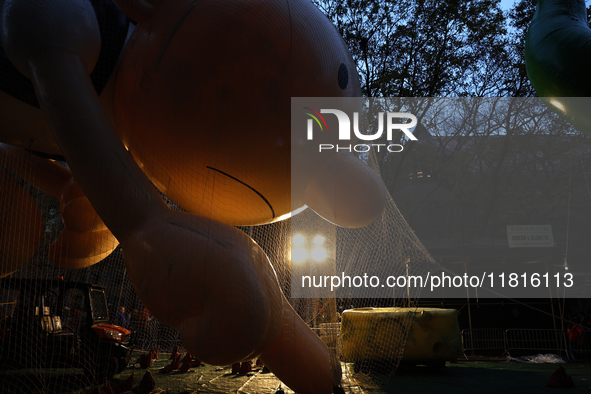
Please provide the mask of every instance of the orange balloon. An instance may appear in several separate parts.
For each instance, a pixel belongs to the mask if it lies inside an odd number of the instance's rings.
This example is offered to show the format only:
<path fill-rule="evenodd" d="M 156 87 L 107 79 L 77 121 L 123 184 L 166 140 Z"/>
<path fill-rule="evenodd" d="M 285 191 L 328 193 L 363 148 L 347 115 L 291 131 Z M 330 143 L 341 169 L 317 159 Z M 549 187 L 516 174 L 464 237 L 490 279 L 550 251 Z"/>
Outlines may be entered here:
<path fill-rule="evenodd" d="M 84 232 L 77 232 L 65 227 L 61 232 L 57 240 L 50 246 L 49 253 L 49 257 L 54 266 L 65 269 L 78 269 L 90 266 L 99 262 L 110 255 L 119 244 L 117 240 L 108 229 L 100 231 Z"/>
<path fill-rule="evenodd" d="M 355 66 L 344 42 L 332 24 L 311 2 L 304 0 L 286 2 L 270 0 L 206 0 L 200 1 L 180 0 L 173 2 L 162 2 L 156 9 L 152 18 L 139 24 L 130 38 L 122 56 L 114 87 L 114 114 L 117 131 L 130 152 L 154 184 L 173 201 L 188 211 L 234 225 L 249 225 L 273 222 L 291 211 L 290 97 L 316 97 L 361 96 Z"/>
<path fill-rule="evenodd" d="M 158 215 L 150 218 L 129 235 L 121 240 L 126 267 L 130 280 L 143 303 L 161 322 L 180 330 L 182 342 L 189 352 L 204 362 L 215 365 L 226 365 L 256 357 L 271 346 L 279 334 L 283 322 L 282 294 L 273 269 L 267 257 L 259 246 L 243 232 L 231 226 L 213 220 L 167 209 Z"/>
<path fill-rule="evenodd" d="M 288 301 L 284 299 L 284 319 L 281 333 L 271 348 L 264 352 L 260 357 L 263 362 L 279 379 L 296 392 L 310 394 L 332 393 L 334 384 L 340 382 L 341 376 L 338 376 L 338 382 L 334 382 L 333 371 L 329 349 L 316 333 L 314 333 L 292 308 Z"/>
<path fill-rule="evenodd" d="M 39 158 L 18 147 L 0 144 L 0 156 L 6 158 L 5 166 L 32 185 L 55 198 L 60 199 L 60 207 L 62 219 L 65 227 L 60 234 L 58 238 L 51 246 L 49 252 L 49 258 L 56 267 L 68 269 L 77 269 L 86 267 L 99 262 L 106 257 L 117 247 L 119 243 L 100 218 L 81 189 L 69 170 L 49 160 Z"/>
<path fill-rule="evenodd" d="M 346 152 L 332 155 L 332 160 L 324 163 L 317 168 L 303 192 L 303 196 L 305 204 L 325 219 L 342 227 L 351 228 L 357 228 L 366 226 L 372 223 L 384 210 L 386 202 L 386 193 L 380 177 L 369 167 L 351 153 Z"/>
<path fill-rule="evenodd" d="M 104 222 L 121 243 L 128 275 L 140 299 L 161 322 L 180 330 L 183 342 L 191 354 L 210 364 L 229 364 L 257 356 L 270 347 L 280 333 L 283 320 L 282 295 L 275 273 L 267 257 L 259 246 L 242 231 L 216 220 L 170 209 L 122 144 L 103 109 L 86 70 L 86 63 L 76 52 L 58 47 L 48 47 L 34 54 L 29 61 L 35 72 L 33 81 L 38 91 L 44 91 L 38 98 L 77 180 Z M 246 325 L 250 326 L 248 330 L 240 330 Z"/>
<path fill-rule="evenodd" d="M 95 210 L 75 179 L 71 177 L 63 186 L 60 197 L 60 209 L 63 223 L 65 227 L 60 234 L 58 238 L 51 246 L 49 250 L 49 257 L 54 266 L 66 269 L 78 269 L 90 266 L 101 261 L 112 253 L 120 243 L 106 226 Z"/>
<path fill-rule="evenodd" d="M 291 211 L 290 97 L 360 96 L 360 89 L 353 62 L 343 41 L 328 19 L 308 0 L 277 1 L 273 0 L 179 0 L 159 2 L 141 21 L 130 38 L 116 72 L 113 96 L 114 128 L 87 75 L 93 52 L 79 38 L 59 29 L 51 32 L 57 43 L 46 42 L 42 28 L 10 28 L 10 55 L 29 71 L 41 105 L 59 146 L 91 203 L 115 236 L 121 241 L 128 275 L 140 299 L 161 322 L 180 330 L 183 343 L 190 352 L 208 363 L 222 365 L 250 359 L 261 354 L 274 373 L 299 392 L 331 392 L 334 372 L 327 347 L 294 312 L 283 297 L 273 269 L 261 248 L 242 232 L 227 224 L 260 224 L 275 221 Z M 306 188 L 306 198 L 329 218 L 336 201 L 333 195 L 347 191 L 343 177 L 326 183 L 328 160 L 315 177 L 300 185 Z M 46 26 L 88 24 L 70 12 L 41 13 L 34 0 L 20 0 L 14 10 L 32 12 Z M 100 231 L 92 218 L 81 220 L 73 216 L 65 219 L 75 228 L 93 234 Z M 82 196 L 73 192 L 63 206 L 91 214 Z M 166 206 L 150 181 L 172 200 L 191 213 L 173 211 Z M 78 1 L 54 0 L 64 7 L 78 7 Z M 339 222 L 351 219 L 337 211 L 332 220 Z M 26 25 L 27 15 L 9 16 Z M 78 249 L 75 254 L 83 259 L 87 249 Z M 355 174 L 363 176 L 356 164 L 350 168 Z M 341 201 L 359 205 L 355 198 Z M 83 25 L 85 34 L 96 34 Z"/>
<path fill-rule="evenodd" d="M 80 232 L 92 232 L 106 230 L 107 227 L 98 215 L 74 178 L 72 177 L 69 182 L 65 185 L 60 197 L 60 208 L 63 222 L 66 227 L 73 231 Z"/>

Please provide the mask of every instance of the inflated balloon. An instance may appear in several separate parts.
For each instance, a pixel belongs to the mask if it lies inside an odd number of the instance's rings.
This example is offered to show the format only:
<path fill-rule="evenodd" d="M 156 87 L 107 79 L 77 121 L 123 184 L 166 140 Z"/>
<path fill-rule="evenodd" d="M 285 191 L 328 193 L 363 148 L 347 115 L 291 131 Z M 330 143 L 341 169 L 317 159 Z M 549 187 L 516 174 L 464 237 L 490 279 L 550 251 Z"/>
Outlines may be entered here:
<path fill-rule="evenodd" d="M 0 84 L 0 109 L 2 116 L 2 127 L 0 127 L 0 141 L 22 147 L 28 150 L 54 155 L 61 155 L 60 149 L 55 141 L 43 114 L 39 109 L 39 104 L 31 81 L 16 68 L 8 58 L 6 54 L 6 34 L 0 33 L 0 69 L 1 73 Z M 94 12 L 94 16 L 89 14 L 87 18 L 96 20 L 100 29 L 100 51 L 94 67 L 90 75 L 95 90 L 99 93 L 106 109 L 110 111 L 112 99 L 108 83 L 124 45 L 130 26 L 130 21 L 115 5 L 111 0 L 90 0 L 91 7 Z M 6 15 L 2 13 L 0 17 L 0 31 L 4 30 L 2 26 L 7 24 L 7 29 L 12 25 L 24 25 L 32 21 L 27 21 L 20 22 L 10 18 L 6 24 Z M 81 31 L 75 33 L 82 40 L 87 40 Z M 10 0 L 2 3 L 14 3 Z M 88 45 L 92 47 L 89 40 Z"/>
<path fill-rule="evenodd" d="M 291 190 L 290 98 L 297 96 L 343 97 L 361 95 L 355 66 L 336 28 L 307 0 L 170 0 L 116 0 L 124 12 L 137 23 L 109 80 L 100 90 L 92 76 L 100 63 L 106 40 L 99 10 L 106 0 L 7 0 L 2 13 L 2 44 L 13 67 L 32 80 L 35 96 L 28 104 L 14 104 L 8 95 L 0 95 L 0 100 L 18 112 L 6 115 L 13 130 L 0 133 L 2 142 L 64 156 L 75 177 L 58 176 L 52 194 L 59 194 L 66 229 L 60 238 L 70 243 L 54 247 L 67 252 L 60 259 L 65 266 L 86 266 L 108 254 L 101 241 L 111 236 L 121 243 L 128 275 L 143 304 L 162 322 L 180 330 L 183 345 L 196 357 L 210 364 L 227 365 L 261 356 L 270 369 L 296 391 L 303 393 L 329 393 L 338 382 L 339 368 L 325 344 L 300 319 L 283 296 L 268 258 L 254 241 L 230 224 L 262 224 L 282 219 L 295 207 L 308 204 L 330 221 L 350 228 L 367 225 L 381 214 L 386 198 L 379 177 L 352 155 L 327 154 L 318 160 L 301 164 L 313 169 L 296 182 L 298 190 Z M 170 199 L 190 213 L 170 210 L 154 185 Z M 30 115 L 32 127 L 19 127 L 17 116 Z M 37 103 L 43 114 L 30 108 Z"/>
<path fill-rule="evenodd" d="M 182 0 L 159 4 L 149 19 L 146 15 L 134 31 L 122 56 L 115 83 L 114 98 L 115 126 L 124 143 L 151 181 L 169 198 L 188 211 L 236 225 L 262 224 L 275 221 L 291 211 L 291 129 L 289 104 L 291 97 L 333 97 L 360 96 L 360 90 L 355 68 L 345 44 L 332 24 L 309 1 L 237 0 L 208 0 L 200 1 Z M 365 168 L 359 160 L 352 163 Z M 304 200 L 293 203 L 303 207 Z"/>
<path fill-rule="evenodd" d="M 538 0 L 538 5 L 527 34 L 525 53 L 528 76 L 538 95 L 544 98 L 544 102 L 551 108 L 581 131 L 591 136 L 591 98 L 591 76 L 589 72 L 589 65 L 591 61 L 591 31 L 587 24 L 587 16 L 585 0 Z"/>
<path fill-rule="evenodd" d="M 49 247 L 49 258 L 55 267 L 67 269 L 80 269 L 94 264 L 104 259 L 120 244 L 100 218 L 80 188 L 69 170 L 49 160 L 43 159 L 29 153 L 20 148 L 0 143 L 0 155 L 11 159 L 6 161 L 5 168 L 17 174 L 30 184 L 60 201 L 61 216 L 64 227 L 56 241 Z"/>
<path fill-rule="evenodd" d="M 91 56 L 92 52 L 77 51 L 73 41 L 68 42 L 66 37 L 57 37 L 69 44 L 30 49 L 35 41 L 28 42 L 29 37 L 16 31 L 12 41 L 19 44 L 12 52 L 25 58 L 42 108 L 74 175 L 102 219 L 122 245 L 128 275 L 144 305 L 162 322 L 181 331 L 181 337 L 189 351 L 208 363 L 227 364 L 256 356 L 270 346 L 279 334 L 283 320 L 282 297 L 273 269 L 264 253 L 248 236 L 233 227 L 209 219 L 169 209 L 121 143 L 100 103 L 88 76 L 86 56 Z M 49 23 L 42 15 L 34 15 L 37 26 Z M 64 24 L 81 23 L 82 17 L 63 20 Z M 249 321 L 250 330 L 235 330 Z M 12 16 L 22 10 L 10 9 Z M 72 7 L 80 6 L 77 2 L 65 6 Z M 67 13 L 59 13 L 67 18 Z"/>
<path fill-rule="evenodd" d="M 303 173 L 312 175 L 305 183 L 307 187 L 302 187 L 302 201 L 309 207 L 325 219 L 342 227 L 351 228 L 358 228 L 371 224 L 377 217 L 381 215 L 385 207 L 385 192 L 383 184 L 380 179 L 371 168 L 365 165 L 360 165 L 359 159 L 348 152 L 341 152 L 327 156 L 329 160 L 314 163 L 318 166 L 312 171 Z M 292 191 L 292 199 L 297 195 L 298 191 Z"/>
<path fill-rule="evenodd" d="M 295 312 L 289 303 L 285 299 L 284 304 L 284 328 L 272 347 L 262 354 L 261 358 L 264 364 L 280 379 L 291 388 L 303 393 L 331 393 L 333 386 L 339 385 L 341 377 L 339 373 L 338 383 L 334 381 L 330 352 L 325 344 Z M 340 362 L 337 366 L 340 373 Z"/>

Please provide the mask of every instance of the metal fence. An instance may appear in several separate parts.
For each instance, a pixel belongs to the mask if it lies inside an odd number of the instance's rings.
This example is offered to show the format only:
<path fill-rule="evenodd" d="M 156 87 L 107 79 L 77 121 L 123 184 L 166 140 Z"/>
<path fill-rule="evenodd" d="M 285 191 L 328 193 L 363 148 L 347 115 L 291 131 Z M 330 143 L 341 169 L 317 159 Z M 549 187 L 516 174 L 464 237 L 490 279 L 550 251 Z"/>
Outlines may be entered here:
<path fill-rule="evenodd" d="M 568 343 L 564 332 L 560 330 L 548 329 L 508 329 L 506 332 L 506 346 L 507 354 L 515 353 L 532 352 L 538 353 L 549 352 L 569 356 L 568 347 Z"/>
<path fill-rule="evenodd" d="M 553 353 L 564 356 L 568 359 L 573 358 L 573 343 L 569 342 L 565 332 L 560 330 L 548 329 L 467 329 L 461 331 L 462 345 L 464 355 L 520 355 L 536 353 Z M 588 339 L 576 344 L 581 351 L 587 351 L 591 352 L 591 331 L 586 337 Z"/>
<path fill-rule="evenodd" d="M 475 355 L 476 350 L 478 352 L 485 352 L 491 355 L 503 355 L 506 351 L 505 331 L 502 329 L 466 329 L 461 331 L 462 348 L 465 354 Z"/>

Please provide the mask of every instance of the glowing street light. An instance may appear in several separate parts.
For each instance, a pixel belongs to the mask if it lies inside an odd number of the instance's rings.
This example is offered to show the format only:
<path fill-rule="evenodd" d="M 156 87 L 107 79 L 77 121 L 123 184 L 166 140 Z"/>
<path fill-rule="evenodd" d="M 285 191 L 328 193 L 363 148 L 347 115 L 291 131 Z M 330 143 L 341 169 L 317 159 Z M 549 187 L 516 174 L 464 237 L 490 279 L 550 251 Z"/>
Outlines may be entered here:
<path fill-rule="evenodd" d="M 327 255 L 327 252 L 325 248 L 321 247 L 315 247 L 311 252 L 311 257 L 316 261 L 320 262 L 326 259 Z"/>
<path fill-rule="evenodd" d="M 303 248 L 299 247 L 295 247 L 297 248 L 293 248 L 291 252 L 291 256 L 292 262 L 299 263 L 300 263 L 304 262 L 307 258 L 307 251 Z"/>
<path fill-rule="evenodd" d="M 315 245 L 310 252 L 305 248 L 306 238 L 301 234 L 296 234 L 292 240 L 292 245 L 294 246 L 291 251 L 291 258 L 292 262 L 297 263 L 302 263 L 308 259 L 308 255 L 315 261 L 319 262 L 324 261 L 327 257 L 327 250 L 322 246 L 325 240 L 325 237 L 318 235 L 313 238 L 312 243 Z"/>
<path fill-rule="evenodd" d="M 305 241 L 305 237 L 301 234 L 298 234 L 293 237 L 293 242 L 292 240 L 293 245 L 297 246 L 301 246 L 303 245 Z"/>
<path fill-rule="evenodd" d="M 314 237 L 313 242 L 315 245 L 320 246 L 324 243 L 325 238 L 323 237 L 324 236 L 318 235 Z"/>

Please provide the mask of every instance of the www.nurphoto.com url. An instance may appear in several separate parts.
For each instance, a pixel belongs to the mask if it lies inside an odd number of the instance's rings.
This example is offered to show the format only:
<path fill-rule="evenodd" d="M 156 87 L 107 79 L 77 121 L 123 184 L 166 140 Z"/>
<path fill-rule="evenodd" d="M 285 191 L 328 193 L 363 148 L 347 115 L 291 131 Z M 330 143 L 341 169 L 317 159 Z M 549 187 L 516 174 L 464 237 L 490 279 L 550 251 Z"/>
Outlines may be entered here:
<path fill-rule="evenodd" d="M 491 288 L 513 288 L 520 287 L 525 288 L 554 287 L 558 288 L 563 287 L 569 288 L 574 285 L 572 273 L 501 273 L 485 272 L 480 276 L 466 274 L 462 275 L 449 275 L 444 272 L 431 275 L 429 271 L 425 276 L 411 275 L 389 276 L 383 280 L 377 276 L 371 276 L 367 274 L 351 276 L 347 274 L 326 276 L 302 276 L 302 288 L 329 288 L 333 291 L 338 288 L 359 288 L 363 287 L 370 288 L 384 287 L 417 288 L 428 288 L 432 291 L 439 288 L 459 288 L 463 287 L 478 288 L 486 287 Z"/>

